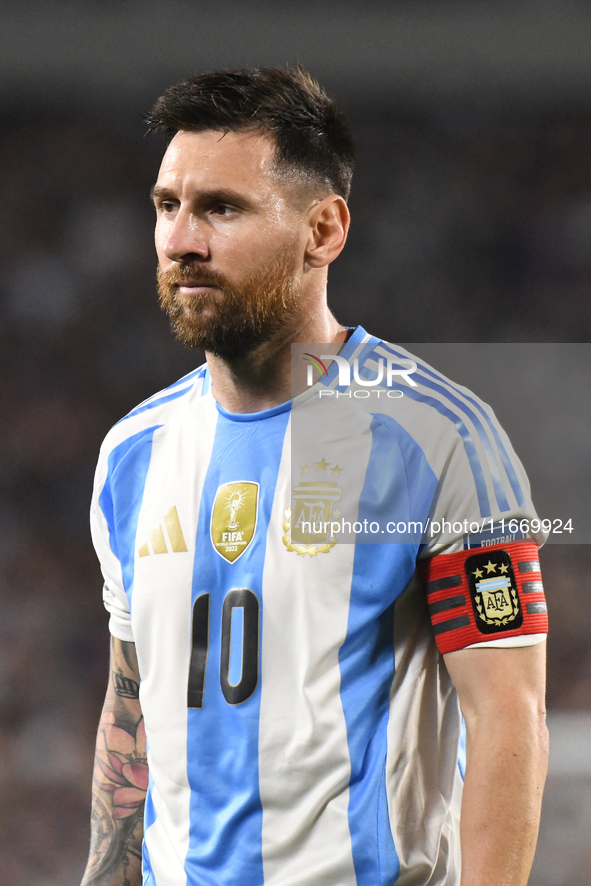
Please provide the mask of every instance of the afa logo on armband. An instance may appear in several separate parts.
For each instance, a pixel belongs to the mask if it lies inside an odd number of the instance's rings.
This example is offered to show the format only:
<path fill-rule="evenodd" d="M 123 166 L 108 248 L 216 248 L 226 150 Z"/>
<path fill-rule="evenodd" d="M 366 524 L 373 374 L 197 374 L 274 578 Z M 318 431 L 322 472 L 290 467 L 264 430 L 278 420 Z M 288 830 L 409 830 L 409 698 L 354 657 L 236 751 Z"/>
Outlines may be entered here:
<path fill-rule="evenodd" d="M 510 556 L 506 551 L 497 549 L 469 557 L 464 564 L 472 602 L 476 626 L 481 633 L 487 634 L 510 630 L 521 627 L 524 619 Z"/>
<path fill-rule="evenodd" d="M 428 608 L 435 638 L 441 653 L 447 653 L 487 641 L 532 634 L 546 634 L 548 630 L 548 615 L 541 575 L 537 543 L 533 541 L 520 540 L 507 544 L 434 556 L 419 562 L 419 574 L 426 587 Z"/>

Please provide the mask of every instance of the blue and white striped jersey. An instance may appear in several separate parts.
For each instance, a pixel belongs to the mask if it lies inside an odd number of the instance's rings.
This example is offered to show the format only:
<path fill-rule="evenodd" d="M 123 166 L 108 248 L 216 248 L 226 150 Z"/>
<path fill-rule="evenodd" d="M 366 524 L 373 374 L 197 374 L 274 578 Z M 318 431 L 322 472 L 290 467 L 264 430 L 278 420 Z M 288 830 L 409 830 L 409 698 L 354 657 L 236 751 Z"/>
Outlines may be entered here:
<path fill-rule="evenodd" d="M 111 429 L 101 449 L 92 508 L 92 532 L 105 580 L 105 600 L 113 636 L 135 643 L 141 677 L 140 698 L 146 726 L 150 780 L 146 804 L 143 877 L 148 886 L 413 886 L 452 886 L 459 882 L 459 813 L 462 781 L 457 762 L 461 719 L 457 697 L 433 637 L 424 590 L 414 575 L 417 559 L 464 549 L 473 527 L 512 517 L 535 517 L 523 468 L 489 407 L 418 360 L 413 385 L 395 382 L 402 395 L 388 398 L 386 386 L 365 387 L 357 381 L 375 378 L 380 358 L 409 358 L 408 352 L 371 337 L 359 326 L 339 354 L 358 366 L 348 389 L 340 385 L 336 360 L 322 381 L 295 400 L 256 414 L 229 414 L 215 402 L 205 366 L 142 404 Z M 339 392 L 338 407 L 324 423 L 325 404 Z M 352 533 L 337 539 L 343 521 L 351 521 Z"/>

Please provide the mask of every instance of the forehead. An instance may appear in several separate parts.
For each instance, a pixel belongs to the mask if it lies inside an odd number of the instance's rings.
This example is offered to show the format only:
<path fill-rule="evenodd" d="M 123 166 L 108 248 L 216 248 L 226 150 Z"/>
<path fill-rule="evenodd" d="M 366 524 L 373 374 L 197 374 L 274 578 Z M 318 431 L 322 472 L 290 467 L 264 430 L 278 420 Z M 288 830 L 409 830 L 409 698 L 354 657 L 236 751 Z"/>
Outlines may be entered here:
<path fill-rule="evenodd" d="M 241 191 L 267 191 L 277 186 L 276 177 L 272 175 L 275 156 L 275 147 L 269 136 L 256 132 L 224 132 L 208 130 L 204 132 L 193 132 L 181 131 L 175 134 L 164 155 L 158 177 L 158 185 L 175 189 L 194 188 L 221 189 L 225 187 Z"/>

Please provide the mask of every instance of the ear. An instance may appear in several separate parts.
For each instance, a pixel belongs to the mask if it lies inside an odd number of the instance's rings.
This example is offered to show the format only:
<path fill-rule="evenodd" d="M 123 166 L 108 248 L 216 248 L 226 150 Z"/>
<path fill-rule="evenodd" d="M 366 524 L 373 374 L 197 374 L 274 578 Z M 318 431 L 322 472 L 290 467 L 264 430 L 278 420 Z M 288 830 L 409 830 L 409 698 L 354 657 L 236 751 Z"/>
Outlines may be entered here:
<path fill-rule="evenodd" d="M 347 205 L 342 197 L 335 195 L 330 195 L 312 206 L 308 213 L 309 233 L 308 241 L 304 257 L 305 262 L 312 268 L 322 268 L 331 263 L 341 252 L 345 244 L 350 224 L 350 215 Z"/>

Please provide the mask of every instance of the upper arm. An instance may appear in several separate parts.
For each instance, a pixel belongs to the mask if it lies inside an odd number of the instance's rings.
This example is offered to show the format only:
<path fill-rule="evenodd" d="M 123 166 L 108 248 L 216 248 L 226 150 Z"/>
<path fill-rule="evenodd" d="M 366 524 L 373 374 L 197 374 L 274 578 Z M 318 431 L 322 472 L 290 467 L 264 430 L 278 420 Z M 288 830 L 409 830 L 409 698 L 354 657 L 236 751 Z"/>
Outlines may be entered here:
<path fill-rule="evenodd" d="M 531 718 L 543 718 L 545 710 L 545 654 L 546 642 L 535 645 L 518 647 L 462 649 L 445 654 L 444 660 L 458 694 L 462 711 L 469 728 L 479 718 L 499 717 L 505 715 L 512 719 Z"/>

